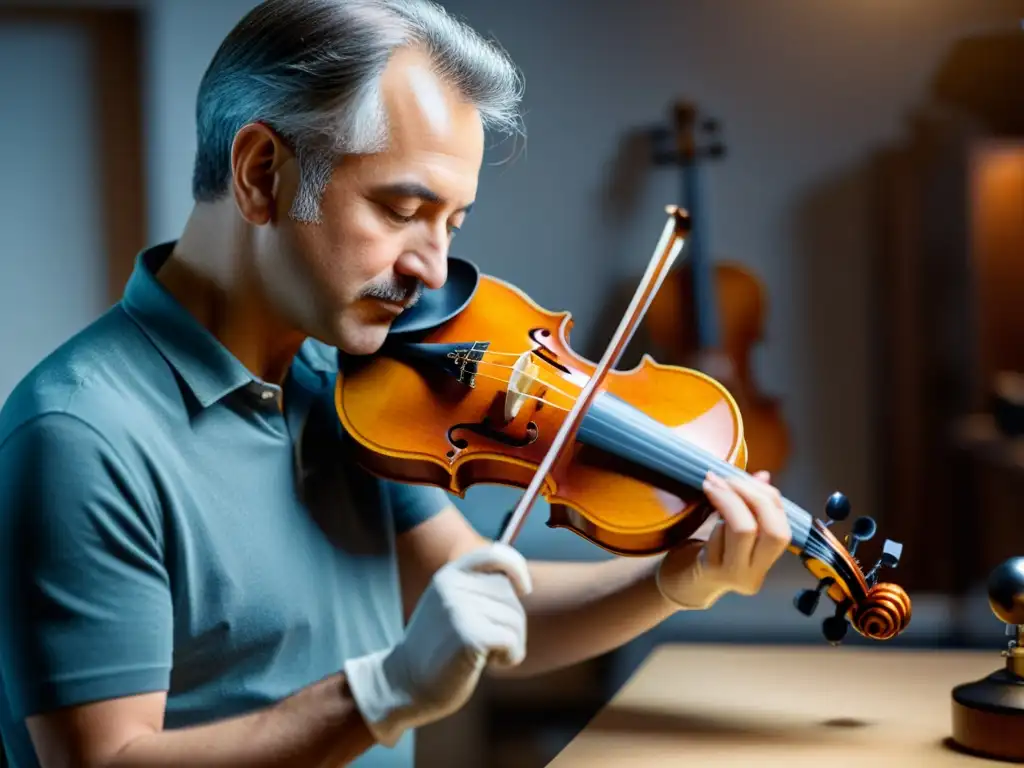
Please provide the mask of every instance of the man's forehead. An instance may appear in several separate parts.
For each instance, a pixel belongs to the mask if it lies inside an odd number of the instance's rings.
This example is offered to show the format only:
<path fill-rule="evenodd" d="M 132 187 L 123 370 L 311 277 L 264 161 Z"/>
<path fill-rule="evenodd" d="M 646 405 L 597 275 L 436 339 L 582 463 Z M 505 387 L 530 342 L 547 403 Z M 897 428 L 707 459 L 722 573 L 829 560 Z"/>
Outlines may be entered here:
<path fill-rule="evenodd" d="M 452 111 L 449 101 L 449 95 L 443 90 L 442 83 L 436 75 L 423 67 L 414 65 L 408 69 L 408 83 L 412 97 L 418 105 L 418 109 L 428 130 L 439 137 L 450 135 L 452 131 Z"/>
<path fill-rule="evenodd" d="M 381 82 L 384 105 L 389 131 L 389 145 L 399 151 L 406 146 L 428 149 L 472 158 L 477 152 L 482 156 L 483 130 L 481 118 L 475 107 L 464 100 L 454 87 L 436 73 L 426 55 L 413 50 L 397 52 L 388 65 Z"/>

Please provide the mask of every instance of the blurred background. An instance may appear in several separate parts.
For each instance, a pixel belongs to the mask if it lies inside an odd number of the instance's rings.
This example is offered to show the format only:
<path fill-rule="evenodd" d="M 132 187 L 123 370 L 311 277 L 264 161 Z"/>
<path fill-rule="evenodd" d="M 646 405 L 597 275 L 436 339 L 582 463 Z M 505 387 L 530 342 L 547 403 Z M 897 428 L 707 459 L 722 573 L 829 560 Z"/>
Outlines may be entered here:
<path fill-rule="evenodd" d="M 987 609 L 983 583 L 991 567 L 1024 549 L 1024 202 L 1024 3 L 1019 0 L 451 0 L 442 4 L 503 44 L 525 73 L 527 139 L 490 146 L 475 211 L 452 250 L 521 287 L 544 307 L 572 312 L 574 347 L 599 358 L 646 266 L 665 222 L 664 205 L 679 202 L 700 212 L 700 252 L 691 254 L 708 281 L 665 283 L 662 322 L 638 335 L 621 367 L 633 365 L 645 351 L 666 362 L 713 359 L 691 354 L 733 340 L 721 354 L 743 373 L 742 392 L 765 437 L 761 454 L 785 495 L 822 517 L 829 493 L 842 491 L 856 515 L 874 516 L 880 532 L 862 547 L 862 561 L 873 562 L 885 537 L 904 543 L 899 569 L 885 577 L 906 587 L 914 601 L 913 623 L 893 645 L 998 648 L 1004 631 Z M 250 0 L 0 0 L 0 346 L 0 401 L 37 360 L 116 301 L 139 248 L 177 237 L 190 209 L 194 102 L 199 79 L 222 37 L 254 3 Z M 419 750 L 447 766 L 541 766 L 563 747 L 660 642 L 822 644 L 821 619 L 804 617 L 791 605 L 794 593 L 815 583 L 795 558 L 786 557 L 758 597 L 726 597 L 710 612 L 680 615 L 615 653 L 535 681 L 484 685 L 462 713 L 420 733 Z M 569 532 L 548 530 L 544 504 L 536 506 L 518 545 L 529 558 L 592 559 L 608 556 Z M 482 532 L 495 536 L 518 491 L 478 487 L 456 502 Z M 701 182 L 696 198 L 683 197 L 696 172 Z"/>

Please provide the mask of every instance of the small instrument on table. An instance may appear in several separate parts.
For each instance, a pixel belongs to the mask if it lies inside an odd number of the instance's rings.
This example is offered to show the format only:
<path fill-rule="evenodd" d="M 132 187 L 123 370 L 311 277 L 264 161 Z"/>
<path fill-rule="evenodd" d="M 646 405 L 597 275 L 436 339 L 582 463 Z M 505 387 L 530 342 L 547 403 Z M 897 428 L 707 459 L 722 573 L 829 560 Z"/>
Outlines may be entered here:
<path fill-rule="evenodd" d="M 655 164 L 681 167 L 683 204 L 695 222 L 687 243 L 688 259 L 668 276 L 653 302 L 645 320 L 647 334 L 660 350 L 664 362 L 694 367 L 722 381 L 737 402 L 743 417 L 750 459 L 748 468 L 777 474 L 785 467 L 791 451 L 791 438 L 778 401 L 759 392 L 751 369 L 751 349 L 763 339 L 767 302 L 765 286 L 746 268 L 735 262 L 712 263 L 701 175 L 704 160 L 722 156 L 726 150 L 717 137 L 718 126 L 715 121 L 701 121 L 709 142 L 703 146 L 697 141 L 697 109 L 688 102 L 675 103 L 671 130 L 656 132 Z"/>
<path fill-rule="evenodd" d="M 1010 638 L 1007 649 L 1003 651 L 1005 666 L 982 679 L 957 686 L 952 691 L 952 733 L 954 741 L 966 749 L 979 755 L 1005 760 L 1024 761 L 1024 556 L 1006 560 L 991 573 L 988 583 L 989 606 L 997 618 L 1006 625 L 1006 633 Z"/>
<path fill-rule="evenodd" d="M 735 401 L 723 384 L 696 370 L 659 364 L 648 355 L 629 372 L 614 368 L 680 249 L 691 224 L 685 211 L 669 206 L 665 228 L 641 284 L 599 364 L 584 359 L 570 346 L 571 315 L 542 308 L 514 285 L 480 273 L 471 262 L 450 257 L 448 279 L 441 289 L 424 291 L 419 302 L 396 319 L 382 348 L 372 356 L 341 358 L 335 388 L 335 408 L 341 423 L 351 438 L 357 461 L 370 472 L 397 481 L 436 485 L 462 497 L 473 484 L 490 483 L 526 489 L 500 538 L 511 544 L 539 495 L 550 503 L 548 526 L 566 528 L 606 550 L 624 556 L 657 554 L 692 536 L 713 511 L 700 488 L 709 469 L 725 477 L 743 473 L 747 457 L 744 423 Z M 791 550 L 820 582 L 797 598 L 797 608 L 810 615 L 823 593 L 834 601 L 837 610 L 822 624 L 828 641 L 839 643 L 850 624 L 865 637 L 892 638 L 905 629 L 911 617 L 910 599 L 899 586 L 878 581 L 879 568 L 897 565 L 902 545 L 886 541 L 880 560 L 865 573 L 855 555 L 858 544 L 874 535 L 871 518 L 857 519 L 842 544 L 830 527 L 850 513 L 845 497 L 835 493 L 827 506 L 831 520 L 821 521 L 787 499 L 784 504 L 792 532 Z"/>

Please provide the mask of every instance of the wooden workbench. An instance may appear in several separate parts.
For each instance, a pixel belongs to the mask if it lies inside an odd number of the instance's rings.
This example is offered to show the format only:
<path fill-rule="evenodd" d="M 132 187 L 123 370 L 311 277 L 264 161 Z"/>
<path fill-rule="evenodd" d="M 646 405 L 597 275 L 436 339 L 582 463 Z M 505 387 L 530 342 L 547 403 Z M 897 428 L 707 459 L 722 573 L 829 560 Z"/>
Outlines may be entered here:
<path fill-rule="evenodd" d="M 957 684 L 982 677 L 1004 664 L 998 648 L 990 652 L 938 651 L 897 649 L 880 644 L 870 647 L 813 647 L 673 645 L 659 647 L 638 669 L 627 684 L 550 765 L 554 768 L 607 768 L 613 766 L 735 766 L 745 768 L 778 766 L 922 768 L 1006 766 L 998 762 L 966 755 L 945 744 L 951 729 L 950 690 Z"/>

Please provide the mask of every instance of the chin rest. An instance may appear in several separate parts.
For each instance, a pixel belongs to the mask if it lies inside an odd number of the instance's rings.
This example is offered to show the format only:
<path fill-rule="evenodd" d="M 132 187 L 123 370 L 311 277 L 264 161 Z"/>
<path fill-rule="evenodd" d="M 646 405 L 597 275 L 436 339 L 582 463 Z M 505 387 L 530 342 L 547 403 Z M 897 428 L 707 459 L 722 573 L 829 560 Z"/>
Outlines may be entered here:
<path fill-rule="evenodd" d="M 448 257 L 448 275 L 445 283 L 440 289 L 424 289 L 419 301 L 412 307 L 402 312 L 392 324 L 388 336 L 403 338 L 417 334 L 422 334 L 445 323 L 458 314 L 468 305 L 474 295 L 479 283 L 480 274 L 478 268 L 471 262 L 457 257 Z"/>

